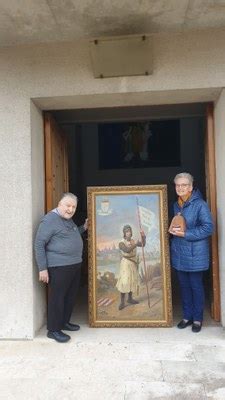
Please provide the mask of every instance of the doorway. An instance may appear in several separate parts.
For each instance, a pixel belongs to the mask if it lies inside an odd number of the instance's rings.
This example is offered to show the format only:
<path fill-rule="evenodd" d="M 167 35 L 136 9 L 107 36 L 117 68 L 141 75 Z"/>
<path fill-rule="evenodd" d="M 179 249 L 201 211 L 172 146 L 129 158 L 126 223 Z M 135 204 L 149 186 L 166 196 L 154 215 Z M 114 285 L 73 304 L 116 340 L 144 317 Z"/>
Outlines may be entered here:
<path fill-rule="evenodd" d="M 59 187 L 77 194 L 79 200 L 79 204 L 76 216 L 76 224 L 81 224 L 87 214 L 86 203 L 86 186 L 103 186 L 159 184 L 167 184 L 168 190 L 168 205 L 169 217 L 172 217 L 172 205 L 176 197 L 174 191 L 173 178 L 178 172 L 187 171 L 194 176 L 196 186 L 200 189 L 205 199 L 209 194 L 209 176 L 206 166 L 208 162 L 205 151 L 206 147 L 205 142 L 207 129 L 207 104 L 190 104 L 163 106 L 123 107 L 108 109 L 73 110 L 55 111 L 52 115 L 56 122 L 55 127 L 58 131 L 58 136 L 66 137 L 68 145 L 68 182 L 63 186 L 63 182 Z M 141 123 L 145 121 L 163 122 L 165 126 L 168 120 L 168 127 L 170 121 L 179 121 L 179 160 L 173 165 L 144 166 L 136 167 L 128 165 L 123 168 L 100 168 L 101 152 L 105 150 L 100 146 L 99 127 L 103 124 L 127 124 L 128 126 L 137 122 Z M 207 305 L 206 314 L 212 314 L 215 320 L 219 320 L 218 314 L 210 313 L 215 302 L 212 278 L 213 274 L 212 266 L 205 278 Z M 176 276 L 172 270 L 172 281 L 174 310 L 175 318 L 180 309 L 175 305 L 179 303 Z M 85 237 L 84 262 L 82 280 L 84 287 L 87 283 L 88 266 L 87 259 L 87 242 Z M 59 158 L 60 148 L 64 154 L 61 160 L 65 169 L 65 139 L 59 143 L 59 149 L 55 156 Z M 48 198 L 52 189 L 47 186 Z M 58 175 L 54 170 L 54 178 Z M 55 197 L 57 192 L 55 188 Z"/>

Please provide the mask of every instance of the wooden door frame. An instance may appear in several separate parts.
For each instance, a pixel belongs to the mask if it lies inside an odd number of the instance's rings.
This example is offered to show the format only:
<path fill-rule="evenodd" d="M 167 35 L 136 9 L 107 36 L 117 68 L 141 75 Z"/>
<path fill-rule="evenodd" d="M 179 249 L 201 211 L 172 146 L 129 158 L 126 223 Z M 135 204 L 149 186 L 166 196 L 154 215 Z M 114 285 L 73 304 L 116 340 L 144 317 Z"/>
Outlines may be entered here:
<path fill-rule="evenodd" d="M 54 208 L 58 204 L 54 200 L 53 195 L 55 188 L 56 175 L 53 170 L 53 163 L 54 159 L 53 154 L 53 149 L 54 141 L 52 135 L 52 128 L 57 127 L 58 132 L 61 136 L 62 143 L 63 173 L 64 180 L 63 183 L 63 191 L 67 193 L 69 184 L 68 183 L 69 180 L 68 175 L 68 158 L 67 141 L 66 137 L 50 112 L 44 112 L 43 121 L 44 119 L 44 138 L 45 160 L 45 208 L 46 212 L 47 212 Z"/>
<path fill-rule="evenodd" d="M 214 107 L 213 103 L 208 103 L 206 110 L 206 120 L 205 155 L 205 161 L 206 183 L 206 190 L 207 200 L 209 204 L 213 218 L 214 222 L 214 232 L 211 239 L 211 249 L 212 271 L 212 289 L 213 293 L 212 295 L 211 314 L 214 319 L 219 322 L 221 318 L 221 308 L 220 289 L 219 266 L 218 241 L 217 213 L 217 205 L 216 182 L 216 173 L 215 150 L 215 140 L 214 117 Z"/>

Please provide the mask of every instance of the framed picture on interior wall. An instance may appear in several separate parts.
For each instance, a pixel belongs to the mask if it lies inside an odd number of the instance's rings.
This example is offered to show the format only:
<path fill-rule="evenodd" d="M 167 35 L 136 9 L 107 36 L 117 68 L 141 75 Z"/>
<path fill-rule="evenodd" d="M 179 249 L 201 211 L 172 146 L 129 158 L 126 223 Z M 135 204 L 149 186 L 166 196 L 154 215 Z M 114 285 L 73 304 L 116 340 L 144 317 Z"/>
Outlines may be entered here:
<path fill-rule="evenodd" d="M 88 187 L 89 249 L 89 322 L 92 327 L 136 327 L 171 326 L 172 321 L 171 289 L 169 260 L 168 237 L 167 185 L 154 185 L 150 186 L 126 186 L 104 187 Z"/>
<path fill-rule="evenodd" d="M 110 169 L 147 168 L 156 167 L 154 168 L 165 167 L 176 167 L 180 166 L 180 119 L 171 119 L 169 120 L 160 120 L 124 122 L 102 123 L 98 124 L 99 165 L 99 170 Z"/>

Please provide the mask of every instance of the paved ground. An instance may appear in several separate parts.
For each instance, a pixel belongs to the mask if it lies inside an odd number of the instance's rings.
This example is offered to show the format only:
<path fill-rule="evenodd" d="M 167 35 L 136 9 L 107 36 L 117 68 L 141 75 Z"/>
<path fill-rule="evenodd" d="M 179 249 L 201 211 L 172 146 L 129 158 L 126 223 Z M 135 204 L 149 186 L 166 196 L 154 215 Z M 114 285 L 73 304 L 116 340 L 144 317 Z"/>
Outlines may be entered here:
<path fill-rule="evenodd" d="M 87 311 L 83 309 L 78 319 L 81 325 L 81 331 L 72 333 L 72 340 L 66 344 L 59 344 L 52 340 L 46 338 L 44 328 L 34 341 L 0 341 L 0 400 L 94 400 L 118 400 L 189 399 L 193 400 L 212 399 L 225 400 L 225 331 L 218 325 L 214 323 L 208 317 L 202 330 L 199 334 L 192 333 L 191 326 L 180 332 L 176 327 L 170 328 L 117 328 L 109 329 L 89 328 L 87 322 Z"/>

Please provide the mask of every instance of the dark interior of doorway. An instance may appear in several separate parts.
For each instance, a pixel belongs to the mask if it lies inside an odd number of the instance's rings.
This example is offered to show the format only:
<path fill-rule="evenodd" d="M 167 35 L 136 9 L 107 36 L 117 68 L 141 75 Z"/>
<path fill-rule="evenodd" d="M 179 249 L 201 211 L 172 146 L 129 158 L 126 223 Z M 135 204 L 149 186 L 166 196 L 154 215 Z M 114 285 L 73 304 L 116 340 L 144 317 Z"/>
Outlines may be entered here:
<path fill-rule="evenodd" d="M 205 120 L 206 110 L 206 104 L 196 104 L 151 106 L 77 110 L 66 110 L 54 112 L 54 117 L 67 135 L 69 146 L 69 190 L 77 195 L 79 199 L 78 208 L 75 218 L 77 225 L 82 224 L 87 214 L 87 208 L 86 187 L 91 186 L 111 186 L 134 185 L 166 184 L 168 192 L 168 208 L 169 220 L 172 216 L 172 205 L 176 198 L 174 190 L 173 179 L 177 173 L 185 171 L 191 173 L 195 179 L 195 186 L 199 188 L 204 199 L 206 195 L 205 158 L 205 136 L 206 124 Z M 100 146 L 99 139 L 99 127 L 103 124 L 116 124 L 131 126 L 137 123 L 144 124 L 150 121 L 174 121 L 179 121 L 180 132 L 179 147 L 179 163 L 175 165 L 146 166 L 144 165 L 113 168 L 100 169 L 100 152 L 104 151 L 104 147 Z M 180 307 L 178 283 L 173 268 L 171 272 L 174 320 L 179 319 L 181 312 Z M 84 255 L 82 279 L 82 293 L 87 293 L 88 269 L 87 237 L 84 237 Z M 210 311 L 211 282 L 210 273 L 205 273 L 206 311 L 207 321 L 211 324 Z M 166 142 L 168 146 L 168 137 L 172 136 L 168 127 Z M 87 296 L 83 294 L 83 302 L 87 305 Z M 161 147 L 166 146 L 161 135 Z"/>

